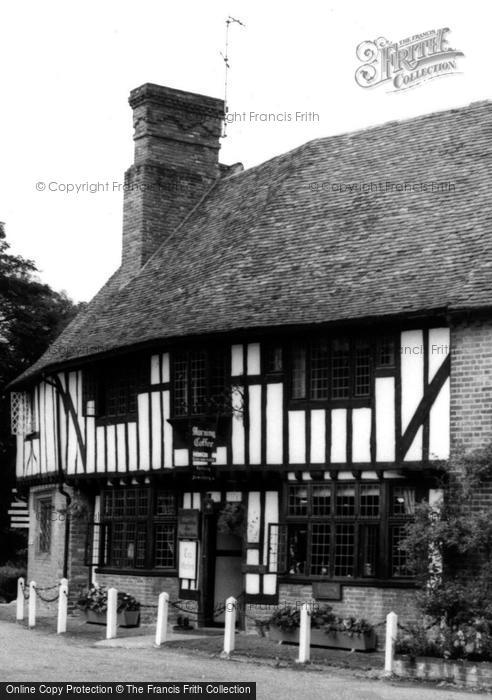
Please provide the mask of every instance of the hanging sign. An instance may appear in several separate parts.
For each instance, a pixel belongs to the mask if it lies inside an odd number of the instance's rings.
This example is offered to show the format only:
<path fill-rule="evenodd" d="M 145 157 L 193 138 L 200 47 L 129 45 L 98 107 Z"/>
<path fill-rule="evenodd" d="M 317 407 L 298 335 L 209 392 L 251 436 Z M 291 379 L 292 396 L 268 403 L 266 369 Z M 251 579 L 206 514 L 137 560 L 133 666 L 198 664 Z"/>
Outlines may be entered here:
<path fill-rule="evenodd" d="M 178 539 L 183 539 L 190 540 L 199 539 L 199 534 L 200 512 L 198 509 L 179 509 L 178 514 Z"/>
<path fill-rule="evenodd" d="M 213 480 L 215 476 L 213 466 L 216 461 L 216 452 L 217 430 L 205 425 L 197 425 L 195 424 L 191 426 L 191 447 L 193 471 L 192 480 Z"/>

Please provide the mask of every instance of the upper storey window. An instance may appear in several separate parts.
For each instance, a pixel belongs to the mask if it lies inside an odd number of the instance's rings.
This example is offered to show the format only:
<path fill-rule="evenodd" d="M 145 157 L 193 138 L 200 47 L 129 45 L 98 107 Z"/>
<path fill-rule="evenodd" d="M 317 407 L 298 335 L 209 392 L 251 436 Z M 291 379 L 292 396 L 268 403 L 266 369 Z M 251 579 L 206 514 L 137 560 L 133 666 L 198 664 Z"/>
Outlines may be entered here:
<path fill-rule="evenodd" d="M 142 357 L 118 361 L 96 368 L 85 370 L 83 380 L 83 404 L 85 414 L 112 419 L 122 419 L 135 416 L 137 412 L 138 393 L 144 390 L 149 381 L 148 370 L 148 364 Z"/>
<path fill-rule="evenodd" d="M 291 398 L 313 400 L 347 400 L 355 398 L 369 398 L 371 393 L 373 362 L 372 346 L 367 340 L 361 339 L 337 338 L 329 340 L 317 340 L 310 343 L 297 344 L 291 351 L 290 378 Z"/>
<path fill-rule="evenodd" d="M 173 354 L 173 417 L 180 417 L 213 414 L 220 413 L 224 411 L 228 401 L 226 386 L 227 366 L 226 368 L 226 354 L 220 350 L 181 350 Z"/>

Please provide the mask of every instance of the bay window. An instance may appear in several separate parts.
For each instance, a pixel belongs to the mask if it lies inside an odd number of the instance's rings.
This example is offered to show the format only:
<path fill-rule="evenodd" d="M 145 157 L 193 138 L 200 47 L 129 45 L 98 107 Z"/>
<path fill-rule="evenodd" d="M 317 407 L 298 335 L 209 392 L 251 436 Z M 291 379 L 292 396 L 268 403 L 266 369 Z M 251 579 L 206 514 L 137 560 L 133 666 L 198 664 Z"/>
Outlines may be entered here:
<path fill-rule="evenodd" d="M 285 576 L 308 578 L 315 577 L 338 579 L 403 578 L 411 577 L 412 573 L 407 564 L 405 552 L 400 546 L 406 532 L 406 524 L 413 518 L 416 496 L 414 486 L 394 485 L 388 482 L 340 481 L 332 481 L 321 483 L 288 484 L 286 488 L 284 522 L 270 525 L 269 538 L 269 569 Z"/>

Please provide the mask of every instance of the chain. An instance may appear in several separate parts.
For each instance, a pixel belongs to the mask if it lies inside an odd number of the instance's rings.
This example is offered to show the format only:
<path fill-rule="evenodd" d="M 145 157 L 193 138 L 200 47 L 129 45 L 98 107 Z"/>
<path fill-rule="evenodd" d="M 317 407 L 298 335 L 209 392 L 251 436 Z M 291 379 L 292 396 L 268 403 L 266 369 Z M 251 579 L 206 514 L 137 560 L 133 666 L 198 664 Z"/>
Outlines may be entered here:
<path fill-rule="evenodd" d="M 44 602 L 47 603 L 52 603 L 58 600 L 59 596 L 59 592 L 57 592 L 56 596 L 52 598 L 47 598 L 41 595 L 41 594 L 37 588 L 38 587 L 34 587 L 35 594 Z M 46 589 L 39 589 L 42 590 L 48 590 Z M 50 589 L 52 588 L 54 587 L 50 587 Z"/>
<path fill-rule="evenodd" d="M 422 631 L 426 632 L 435 627 L 439 624 L 434 620 L 429 624 L 423 627 L 422 626 Z M 397 627 L 402 630 L 409 633 L 413 633 L 415 630 L 411 628 L 398 623 Z"/>
<path fill-rule="evenodd" d="M 44 591 L 53 590 L 59 586 L 60 584 L 58 583 L 51 586 L 42 587 L 38 587 L 36 584 L 36 590 L 39 591 Z"/>

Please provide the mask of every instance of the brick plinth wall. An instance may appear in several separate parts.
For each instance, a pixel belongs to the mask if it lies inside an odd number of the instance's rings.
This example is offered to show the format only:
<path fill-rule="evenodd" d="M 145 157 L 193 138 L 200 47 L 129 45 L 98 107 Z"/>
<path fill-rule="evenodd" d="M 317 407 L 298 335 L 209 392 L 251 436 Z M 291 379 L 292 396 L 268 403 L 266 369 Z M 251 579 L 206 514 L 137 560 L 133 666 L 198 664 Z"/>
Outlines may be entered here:
<path fill-rule="evenodd" d="M 165 592 L 169 593 L 170 600 L 174 602 L 178 601 L 178 579 L 174 577 L 135 576 L 131 575 L 104 574 L 98 573 L 96 577 L 98 585 L 106 587 L 112 587 L 134 596 L 143 606 L 150 605 L 157 606 L 159 593 Z M 185 616 L 189 613 L 191 625 L 196 626 L 195 616 L 196 606 L 195 601 L 179 601 L 179 606 L 185 609 L 188 613 L 178 610 L 171 605 L 169 607 L 169 620 L 174 623 L 179 615 Z M 141 614 L 141 621 L 152 623 L 156 621 L 158 609 L 142 607 Z"/>
<path fill-rule="evenodd" d="M 365 619 L 369 622 L 376 625 L 385 620 L 387 614 L 392 611 L 397 613 L 402 624 L 414 622 L 419 617 L 415 601 L 416 590 L 389 588 L 342 586 L 342 601 L 320 601 L 313 598 L 312 585 L 290 584 L 286 583 L 279 586 L 279 601 L 277 606 L 246 604 L 246 625 L 248 629 L 255 628 L 255 619 L 264 620 L 271 616 L 275 609 L 286 606 L 300 607 L 304 602 L 321 606 L 327 605 L 332 607 L 334 614 L 341 616 L 351 616 Z M 379 627 L 379 635 L 381 631 L 385 627 Z"/>

